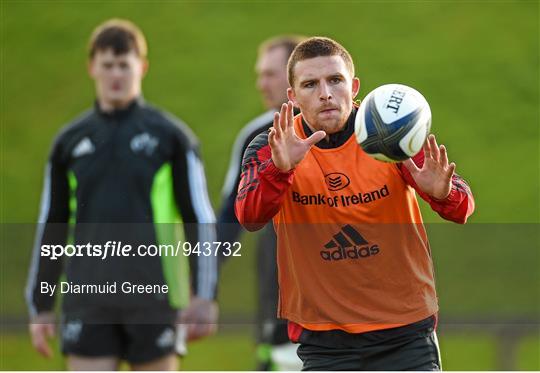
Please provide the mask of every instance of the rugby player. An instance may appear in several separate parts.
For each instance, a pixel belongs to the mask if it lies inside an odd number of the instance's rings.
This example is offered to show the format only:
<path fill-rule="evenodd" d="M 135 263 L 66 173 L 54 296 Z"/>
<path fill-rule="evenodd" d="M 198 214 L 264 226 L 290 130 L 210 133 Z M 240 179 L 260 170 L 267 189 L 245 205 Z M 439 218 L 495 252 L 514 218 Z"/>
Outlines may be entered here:
<path fill-rule="evenodd" d="M 255 69 L 257 76 L 257 87 L 261 94 L 267 111 L 246 124 L 236 138 L 233 148 L 230 163 L 222 192 L 223 202 L 218 218 L 218 242 L 232 242 L 237 241 L 242 229 L 234 213 L 234 204 L 240 180 L 240 172 L 243 154 L 251 141 L 258 135 L 267 131 L 272 127 L 274 114 L 287 99 L 287 61 L 294 48 L 305 38 L 297 35 L 282 35 L 266 40 L 260 44 Z M 275 233 L 271 224 L 267 224 L 262 231 L 257 241 L 257 273 L 258 279 L 257 308 L 257 351 L 258 365 L 257 370 L 289 370 L 301 368 L 301 362 L 296 355 L 296 347 L 290 343 L 287 335 L 286 322 L 276 318 L 278 291 L 277 287 L 276 242 Z"/>
<path fill-rule="evenodd" d="M 455 163 L 449 163 L 445 146 L 437 144 L 435 137 L 430 135 L 422 151 L 412 159 L 396 164 L 379 162 L 367 156 L 357 144 L 354 135 L 355 99 L 360 87 L 350 54 L 336 41 L 322 37 L 313 37 L 298 45 L 288 61 L 289 101 L 275 114 L 271 133 L 258 135 L 249 145 L 244 156 L 241 180 L 235 207 L 239 222 L 250 231 L 260 229 L 272 218 L 278 242 L 279 317 L 288 320 L 288 333 L 291 340 L 299 343 L 298 354 L 303 361 L 303 370 L 441 370 L 441 362 L 435 330 L 438 308 L 430 248 L 416 197 L 417 193 L 444 219 L 464 224 L 474 209 L 474 201 L 469 186 L 455 171 Z M 293 106 L 299 108 L 301 113 L 293 117 Z"/>
<path fill-rule="evenodd" d="M 96 258 L 89 256 L 73 256 L 64 261 L 40 255 L 40 246 L 47 244 L 65 245 L 68 235 L 68 221 L 75 222 L 73 240 L 75 244 L 103 244 L 111 242 L 133 245 L 167 242 L 180 216 L 184 224 L 184 239 L 191 243 L 215 241 L 215 218 L 208 198 L 203 166 L 199 154 L 197 139 L 186 125 L 171 115 L 146 103 L 142 97 L 141 84 L 148 68 L 146 40 L 140 29 L 128 20 L 111 19 L 98 26 L 92 34 L 89 46 L 88 73 L 95 82 L 96 98 L 95 105 L 62 130 L 54 142 L 46 168 L 38 228 L 26 293 L 30 314 L 30 333 L 34 347 L 42 355 L 49 357 L 53 354 L 47 339 L 54 335 L 55 323 L 53 311 L 56 294 L 43 294 L 40 284 L 56 285 L 63 273 L 68 283 L 94 289 L 104 284 L 106 289 L 124 289 L 125 283 L 149 285 L 143 289 L 168 289 L 167 294 L 155 291 L 145 294 L 63 294 L 61 333 L 62 352 L 66 355 L 68 368 L 72 370 L 116 370 L 122 359 L 127 360 L 134 370 L 175 370 L 179 367 L 176 352 L 184 351 L 182 333 L 178 336 L 176 325 L 179 309 L 184 308 L 179 321 L 187 326 L 188 338 L 194 339 L 214 333 L 217 314 L 215 291 L 217 276 L 217 257 L 192 254 L 189 258 L 191 271 L 182 270 L 182 256 L 140 256 Z"/>

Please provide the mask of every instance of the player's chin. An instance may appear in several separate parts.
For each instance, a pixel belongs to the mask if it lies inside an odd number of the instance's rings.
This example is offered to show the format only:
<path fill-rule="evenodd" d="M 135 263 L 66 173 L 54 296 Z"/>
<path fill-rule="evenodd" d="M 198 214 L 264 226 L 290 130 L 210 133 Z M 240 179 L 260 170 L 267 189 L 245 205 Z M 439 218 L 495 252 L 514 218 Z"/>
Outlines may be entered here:
<path fill-rule="evenodd" d="M 342 119 L 338 118 L 334 118 L 332 119 L 328 119 L 320 122 L 320 126 L 319 127 L 320 129 L 325 131 L 328 135 L 333 134 L 339 132 L 344 129 L 343 128 L 345 123 L 340 120 Z"/>
<path fill-rule="evenodd" d="M 109 102 L 116 103 L 120 103 L 126 100 L 126 94 L 124 93 L 119 92 L 115 91 L 110 91 L 112 92 L 108 92 L 107 97 Z"/>
<path fill-rule="evenodd" d="M 120 107 L 131 101 L 131 96 L 127 94 L 123 93 L 114 93 L 109 95 L 108 96 L 109 100 L 108 100 L 113 106 L 117 106 Z"/>
<path fill-rule="evenodd" d="M 270 109 L 274 109 L 278 112 L 280 108 L 282 103 L 272 99 L 267 99 L 266 98 L 265 103 L 266 108 Z"/>

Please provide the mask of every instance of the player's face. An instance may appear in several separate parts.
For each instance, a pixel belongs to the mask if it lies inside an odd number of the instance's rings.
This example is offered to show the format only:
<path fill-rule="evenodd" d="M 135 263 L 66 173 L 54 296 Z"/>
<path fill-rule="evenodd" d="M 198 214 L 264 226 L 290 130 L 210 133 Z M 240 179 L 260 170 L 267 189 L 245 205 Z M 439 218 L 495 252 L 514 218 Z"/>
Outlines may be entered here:
<path fill-rule="evenodd" d="M 120 108 L 125 106 L 141 93 L 141 83 L 147 68 L 147 64 L 145 60 L 141 59 L 133 50 L 125 54 L 115 55 L 112 49 L 109 49 L 101 51 L 97 51 L 89 65 L 89 70 L 90 76 L 94 79 L 96 86 L 96 92 L 99 103 L 109 108 Z"/>
<path fill-rule="evenodd" d="M 360 85 L 359 79 L 352 77 L 342 57 L 337 56 L 322 56 L 300 61 L 294 67 L 295 80 L 293 88 L 289 88 L 288 93 L 289 99 L 300 109 L 305 120 L 314 130 L 324 130 L 328 135 L 342 130 L 351 112 L 354 98 L 358 93 Z"/>
<path fill-rule="evenodd" d="M 255 69 L 257 74 L 257 88 L 261 93 L 265 106 L 269 109 L 279 109 L 282 103 L 287 102 L 287 89 L 289 86 L 287 80 L 287 59 L 285 47 L 277 47 L 262 53 L 258 58 Z"/>

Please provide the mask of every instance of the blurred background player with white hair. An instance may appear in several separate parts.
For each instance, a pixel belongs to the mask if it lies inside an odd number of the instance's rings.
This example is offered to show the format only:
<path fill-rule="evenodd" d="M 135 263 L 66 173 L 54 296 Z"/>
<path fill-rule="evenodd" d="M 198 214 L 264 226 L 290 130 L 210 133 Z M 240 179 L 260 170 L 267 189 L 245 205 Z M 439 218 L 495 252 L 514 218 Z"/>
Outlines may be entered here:
<path fill-rule="evenodd" d="M 284 35 L 271 38 L 260 44 L 255 68 L 257 76 L 257 88 L 260 92 L 265 106 L 268 110 L 245 125 L 235 140 L 229 167 L 222 193 L 223 197 L 223 203 L 218 219 L 218 242 L 235 242 L 242 231 L 234 212 L 234 202 L 236 198 L 240 178 L 242 157 L 249 143 L 259 134 L 266 131 L 272 126 L 274 114 L 287 99 L 287 89 L 289 85 L 287 79 L 287 65 L 288 59 L 294 49 L 306 37 L 295 35 Z M 276 319 L 278 294 L 276 252 L 276 237 L 272 224 L 268 224 L 261 232 L 257 244 L 257 271 L 258 278 L 257 287 L 257 350 L 258 370 L 301 370 L 302 364 L 296 353 L 296 346 L 290 343 L 287 334 L 287 324 L 285 320 Z"/>

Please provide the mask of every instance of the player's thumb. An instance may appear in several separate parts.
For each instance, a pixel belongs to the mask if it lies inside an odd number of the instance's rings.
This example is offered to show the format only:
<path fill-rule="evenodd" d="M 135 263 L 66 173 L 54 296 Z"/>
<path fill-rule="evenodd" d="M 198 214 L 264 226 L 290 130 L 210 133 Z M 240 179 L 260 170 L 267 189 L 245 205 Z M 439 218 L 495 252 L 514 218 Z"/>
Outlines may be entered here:
<path fill-rule="evenodd" d="M 324 138 L 326 137 L 326 132 L 321 130 L 314 133 L 308 138 L 305 140 L 308 145 L 311 146 L 312 146 L 320 141 Z"/>

